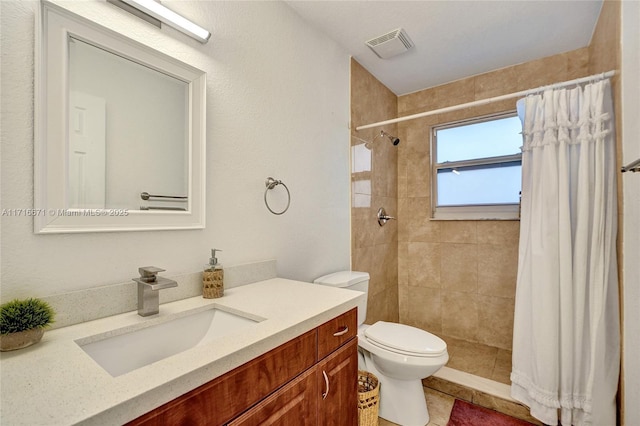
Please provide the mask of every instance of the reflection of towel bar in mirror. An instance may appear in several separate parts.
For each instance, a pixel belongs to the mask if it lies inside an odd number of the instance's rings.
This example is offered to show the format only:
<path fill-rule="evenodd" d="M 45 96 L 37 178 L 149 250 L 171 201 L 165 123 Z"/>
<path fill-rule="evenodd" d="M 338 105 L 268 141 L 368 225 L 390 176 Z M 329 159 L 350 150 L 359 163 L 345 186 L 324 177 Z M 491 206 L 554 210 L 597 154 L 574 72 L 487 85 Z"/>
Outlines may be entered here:
<path fill-rule="evenodd" d="M 188 201 L 188 197 L 186 196 L 178 196 L 156 195 L 150 194 L 147 192 L 142 192 L 140 195 L 142 200 L 159 199 L 159 201 L 163 200 L 172 201 L 180 201 L 184 202 Z"/>
<path fill-rule="evenodd" d="M 140 210 L 160 210 L 183 211 L 187 211 L 187 209 L 183 207 L 163 207 L 145 206 L 140 206 Z"/>

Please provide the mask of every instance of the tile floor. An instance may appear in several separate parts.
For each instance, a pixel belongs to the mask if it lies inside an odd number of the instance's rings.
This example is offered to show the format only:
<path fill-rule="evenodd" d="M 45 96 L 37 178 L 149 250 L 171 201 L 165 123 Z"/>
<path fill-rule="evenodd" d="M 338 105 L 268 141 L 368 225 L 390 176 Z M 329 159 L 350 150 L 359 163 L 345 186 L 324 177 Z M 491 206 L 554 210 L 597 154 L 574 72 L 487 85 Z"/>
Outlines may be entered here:
<path fill-rule="evenodd" d="M 512 352 L 507 350 L 489 346 L 478 343 L 473 343 L 447 336 L 439 336 L 446 342 L 450 359 L 447 364 L 448 367 L 462 371 L 510 385 L 511 360 Z"/>

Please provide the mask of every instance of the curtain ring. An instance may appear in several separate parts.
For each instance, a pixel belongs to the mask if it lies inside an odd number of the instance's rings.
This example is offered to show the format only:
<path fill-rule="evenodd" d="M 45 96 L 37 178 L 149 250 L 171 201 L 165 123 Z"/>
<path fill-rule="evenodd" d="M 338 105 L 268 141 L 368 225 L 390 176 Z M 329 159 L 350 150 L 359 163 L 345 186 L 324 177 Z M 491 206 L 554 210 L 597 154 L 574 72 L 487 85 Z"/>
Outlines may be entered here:
<path fill-rule="evenodd" d="M 285 213 L 288 209 L 290 205 L 291 197 L 290 192 L 287 186 L 281 180 L 277 180 L 271 177 L 268 177 L 265 182 L 266 189 L 264 195 L 264 201 L 267 208 L 272 214 L 277 215 L 281 215 Z M 272 209 L 269 205 L 267 199 L 267 195 L 268 191 L 274 189 L 278 185 L 282 185 L 285 189 L 287 193 L 287 197 L 288 199 L 286 207 L 281 212 L 277 212 Z"/>

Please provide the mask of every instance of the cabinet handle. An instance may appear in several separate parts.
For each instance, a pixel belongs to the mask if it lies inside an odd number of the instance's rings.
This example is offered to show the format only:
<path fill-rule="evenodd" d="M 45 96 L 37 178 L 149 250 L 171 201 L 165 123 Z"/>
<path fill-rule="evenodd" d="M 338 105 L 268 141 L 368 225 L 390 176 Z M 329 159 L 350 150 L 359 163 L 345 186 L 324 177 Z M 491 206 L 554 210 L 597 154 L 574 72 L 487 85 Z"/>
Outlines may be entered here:
<path fill-rule="evenodd" d="M 327 375 L 325 371 L 323 370 L 322 374 L 323 374 L 325 382 L 325 386 L 326 390 L 322 395 L 323 401 L 328 396 L 329 390 L 329 380 Z"/>
<path fill-rule="evenodd" d="M 343 326 L 345 327 L 341 330 L 333 334 L 334 337 L 338 337 L 346 334 L 349 330 L 348 326 Z"/>

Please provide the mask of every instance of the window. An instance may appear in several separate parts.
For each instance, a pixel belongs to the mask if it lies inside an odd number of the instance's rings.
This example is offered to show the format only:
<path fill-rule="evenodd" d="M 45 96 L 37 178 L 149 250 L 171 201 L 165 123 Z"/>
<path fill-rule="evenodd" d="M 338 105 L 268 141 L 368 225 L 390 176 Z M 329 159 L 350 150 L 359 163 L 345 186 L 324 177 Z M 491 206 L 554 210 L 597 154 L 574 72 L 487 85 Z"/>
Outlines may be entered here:
<path fill-rule="evenodd" d="M 431 157 L 433 174 L 432 183 L 432 216 L 437 219 L 514 219 L 518 217 L 519 197 L 521 186 L 521 123 L 515 112 L 496 116 L 486 117 L 434 127 L 432 133 Z"/>

